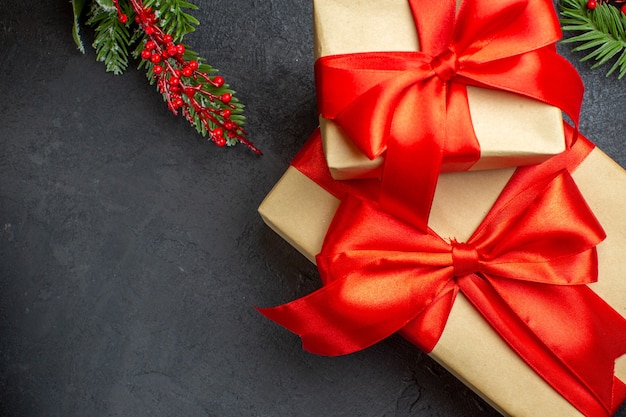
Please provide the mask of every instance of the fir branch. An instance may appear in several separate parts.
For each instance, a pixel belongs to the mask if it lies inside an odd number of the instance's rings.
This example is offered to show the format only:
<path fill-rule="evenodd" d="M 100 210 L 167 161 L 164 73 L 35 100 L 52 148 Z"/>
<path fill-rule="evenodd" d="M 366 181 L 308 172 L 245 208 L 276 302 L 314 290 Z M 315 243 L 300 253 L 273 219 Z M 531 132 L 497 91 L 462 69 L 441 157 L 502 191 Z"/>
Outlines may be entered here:
<path fill-rule="evenodd" d="M 162 22 L 161 29 L 166 33 L 171 34 L 176 42 L 180 42 L 186 34 L 190 33 L 195 31 L 200 22 L 193 16 L 185 12 L 185 9 L 190 10 L 197 10 L 198 6 L 183 0 L 144 0 L 144 6 L 155 10 L 156 17 Z"/>
<path fill-rule="evenodd" d="M 184 36 L 195 31 L 200 22 L 194 17 L 184 11 L 184 9 L 197 10 L 198 7 L 186 1 L 178 0 L 145 0 L 142 5 L 148 9 L 153 10 L 160 23 L 160 27 L 163 32 L 168 33 L 173 36 L 175 42 L 182 42 Z M 138 58 L 146 40 L 146 35 L 141 30 L 136 30 L 133 35 L 132 44 L 137 45 L 133 53 L 134 58 Z M 139 68 L 145 67 L 145 62 L 141 62 Z"/>
<path fill-rule="evenodd" d="M 130 44 L 131 35 L 126 25 L 119 20 L 117 11 L 112 2 L 108 4 L 107 0 L 99 0 L 92 3 L 87 24 L 95 27 L 95 38 L 92 45 L 96 51 L 96 57 L 97 61 L 105 63 L 106 71 L 112 72 L 116 75 L 122 74 L 128 66 L 129 60 L 129 55 L 128 48 Z"/>
<path fill-rule="evenodd" d="M 186 45 L 176 42 L 174 35 L 165 31 L 162 27 L 172 27 L 180 33 L 193 26 L 178 25 L 174 26 L 168 25 L 158 18 L 156 11 L 139 0 L 129 0 L 134 16 L 134 20 L 144 34 L 141 51 L 136 50 L 142 59 L 142 65 L 146 67 L 150 81 L 155 84 L 171 111 L 177 115 L 181 111 L 183 116 L 204 136 L 209 136 L 210 140 L 219 146 L 232 146 L 240 142 L 258 154 L 262 153 L 246 137 L 246 133 L 242 126 L 244 121 L 243 114 L 243 105 L 233 96 L 234 92 L 229 87 L 221 76 L 211 76 L 217 71 L 203 61 L 196 52 L 189 50 Z M 178 22 L 190 21 L 180 7 L 173 7 L 169 9 L 169 18 Z M 121 20 L 128 20 L 128 16 L 118 10 Z M 188 4 L 179 0 L 168 0 L 172 3 Z M 118 0 L 113 0 L 116 5 Z"/>
<path fill-rule="evenodd" d="M 200 22 L 188 12 L 199 8 L 186 0 L 72 0 L 75 16 L 75 40 L 78 46 L 82 44 L 78 31 L 78 21 L 83 5 L 92 2 L 87 23 L 95 28 L 95 39 L 92 46 L 96 49 L 96 59 L 105 63 L 106 70 L 119 76 L 129 65 L 129 49 L 133 58 L 140 59 L 138 68 L 145 68 L 150 84 L 155 84 L 173 114 L 182 114 L 198 132 L 219 146 L 232 146 L 240 142 L 258 154 L 262 153 L 246 137 L 246 133 L 242 126 L 246 122 L 243 113 L 244 105 L 234 96 L 235 92 L 224 82 L 224 78 L 214 74 L 218 71 L 208 64 L 195 52 L 182 43 L 184 36 L 194 31 Z"/>
<path fill-rule="evenodd" d="M 188 78 L 189 85 L 200 90 L 210 92 L 214 97 L 219 97 L 225 94 L 230 94 L 231 99 L 227 106 L 224 106 L 222 102 L 218 100 L 211 101 L 206 94 L 196 95 L 196 100 L 201 107 L 215 109 L 218 113 L 226 108 L 230 110 L 230 120 L 238 125 L 242 126 L 246 120 L 243 114 L 244 105 L 234 96 L 235 92 L 226 83 L 217 86 L 207 78 L 203 77 Z M 202 122 L 202 115 L 195 111 L 192 105 L 185 116 L 201 135 L 206 136 L 212 131 L 219 126 L 210 119 L 206 124 Z M 186 48 L 183 58 L 187 61 L 195 61 L 199 63 L 198 72 L 209 75 L 214 75 L 219 71 L 205 62 L 205 60 L 196 52 Z M 237 141 L 236 137 L 231 137 L 225 136 L 227 146 L 233 146 Z"/>
<path fill-rule="evenodd" d="M 74 20 L 72 30 L 72 35 L 77 46 L 80 51 L 84 54 L 85 50 L 84 45 L 80 36 L 80 26 L 79 21 L 83 11 L 85 5 L 88 0 L 71 0 L 72 5 Z"/>
<path fill-rule="evenodd" d="M 196 18 L 185 12 L 185 9 L 192 10 L 197 10 L 197 6 L 183 0 L 145 0 L 142 5 L 146 11 L 154 12 L 154 16 L 158 19 L 158 26 L 161 32 L 170 34 L 175 42 L 182 42 L 185 35 L 194 31 L 199 22 Z M 208 94 L 196 95 L 197 106 L 206 110 L 210 109 L 213 114 L 219 115 L 222 110 L 228 108 L 230 115 L 230 121 L 241 127 L 245 123 L 244 106 L 235 96 L 235 92 L 227 83 L 217 86 L 204 77 L 196 77 L 188 79 L 189 86 L 205 92 L 214 97 L 219 97 L 225 94 L 230 94 L 232 100 L 226 105 L 219 100 L 210 100 Z M 198 113 L 193 105 L 183 108 L 183 115 L 202 137 L 211 136 L 211 132 L 223 130 L 223 120 L 219 120 L 212 117 L 207 118 L 202 112 Z M 178 113 L 171 107 L 171 98 L 158 84 L 159 77 L 155 74 L 154 68 L 156 64 L 147 59 L 142 59 L 139 64 L 139 68 L 144 68 L 148 79 L 151 84 L 157 84 L 157 89 L 163 94 L 163 99 L 174 113 Z M 184 43 L 185 49 L 183 61 L 195 61 L 199 63 L 198 72 L 208 75 L 214 75 L 219 71 L 207 63 L 201 56 Z M 146 44 L 151 38 L 141 30 L 135 30 L 131 44 L 136 45 L 132 55 L 136 58 L 140 58 Z M 224 139 L 226 145 L 233 146 L 242 138 L 225 134 Z M 142 13 L 133 10 L 135 18 Z M 183 95 L 186 100 L 185 104 L 190 104 L 188 98 Z"/>
<path fill-rule="evenodd" d="M 563 40 L 562 43 L 580 43 L 572 50 L 576 52 L 587 51 L 586 55 L 580 61 L 596 60 L 591 68 L 594 69 L 607 63 L 611 60 L 616 59 L 606 74 L 608 77 L 616 71 L 620 80 L 626 73 L 626 16 L 617 8 L 605 2 L 599 2 L 595 8 L 591 9 L 587 7 L 587 0 L 561 0 L 559 5 L 561 14 L 561 23 L 564 31 L 583 32 Z"/>

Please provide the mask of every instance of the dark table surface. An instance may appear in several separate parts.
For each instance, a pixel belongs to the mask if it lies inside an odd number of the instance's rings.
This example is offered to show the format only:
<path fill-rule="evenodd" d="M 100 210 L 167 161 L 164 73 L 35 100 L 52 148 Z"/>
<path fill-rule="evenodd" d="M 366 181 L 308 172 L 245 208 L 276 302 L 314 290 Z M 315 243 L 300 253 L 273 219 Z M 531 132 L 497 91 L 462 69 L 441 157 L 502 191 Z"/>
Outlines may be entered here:
<path fill-rule="evenodd" d="M 255 210 L 316 125 L 310 1 L 222 0 L 198 2 L 201 27 L 185 40 L 221 72 L 247 106 L 247 130 L 266 155 L 258 157 L 241 146 L 223 150 L 205 142 L 185 121 L 170 114 L 142 71 L 132 68 L 122 77 L 106 73 L 90 47 L 84 56 L 75 48 L 70 33 L 72 18 L 69 1 L 5 1 L 0 8 L 0 298 L 0 415 L 17 417 L 36 416 L 234 416 L 497 416 L 496 412 L 424 354 L 397 336 L 362 352 L 339 358 L 316 357 L 303 351 L 297 337 L 257 314 L 252 305 L 271 306 L 299 297 L 319 286 L 316 268 L 264 225 Z M 604 72 L 576 63 L 587 86 L 580 130 L 626 167 L 626 80 L 604 77 Z M 562 45 L 559 50 L 574 63 L 579 58 Z M 89 44 L 92 32 L 83 31 Z"/>

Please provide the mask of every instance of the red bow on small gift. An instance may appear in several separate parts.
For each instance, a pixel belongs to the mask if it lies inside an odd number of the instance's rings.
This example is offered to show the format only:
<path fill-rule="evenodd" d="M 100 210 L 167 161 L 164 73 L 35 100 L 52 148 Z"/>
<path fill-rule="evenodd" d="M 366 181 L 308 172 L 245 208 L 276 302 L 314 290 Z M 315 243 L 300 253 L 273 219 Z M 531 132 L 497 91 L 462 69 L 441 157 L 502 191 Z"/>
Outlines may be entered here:
<path fill-rule="evenodd" d="M 372 159 L 386 152 L 386 160 L 382 175 L 381 205 L 387 211 L 425 231 L 435 187 L 440 170 L 443 149 L 452 150 L 477 161 L 480 152 L 471 124 L 467 100 L 466 84 L 517 93 L 561 108 L 577 123 L 583 92 L 582 83 L 575 69 L 555 51 L 554 44 L 561 34 L 553 3 L 545 0 L 464 0 L 456 16 L 456 0 L 410 0 L 422 51 L 410 52 L 378 52 L 325 56 L 316 61 L 316 75 L 319 110 L 322 116 L 336 122 L 365 154 Z"/>

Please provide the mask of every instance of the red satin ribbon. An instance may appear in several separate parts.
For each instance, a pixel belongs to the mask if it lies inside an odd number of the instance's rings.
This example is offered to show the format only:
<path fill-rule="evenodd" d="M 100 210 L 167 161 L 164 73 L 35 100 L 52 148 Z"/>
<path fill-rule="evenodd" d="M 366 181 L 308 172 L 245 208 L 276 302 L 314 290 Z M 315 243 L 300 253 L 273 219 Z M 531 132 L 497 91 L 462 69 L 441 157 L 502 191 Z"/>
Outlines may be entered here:
<path fill-rule="evenodd" d="M 461 291 L 515 352 L 565 398 L 586 416 L 607 416 L 615 412 L 626 396 L 626 385 L 613 376 L 613 362 L 626 352 L 626 320 L 584 284 L 597 280 L 597 258 L 595 246 L 604 238 L 604 233 L 569 175 L 594 147 L 582 136 L 571 149 L 541 165 L 518 169 L 485 219 L 466 243 L 448 242 L 431 230 L 423 232 L 381 211 L 373 201 L 379 192 L 375 181 L 333 181 L 325 166 L 318 133 L 292 162 L 296 167 L 342 200 L 316 261 L 324 284 L 320 290 L 282 306 L 259 310 L 265 315 L 302 337 L 304 348 L 314 353 L 326 355 L 346 354 L 369 346 L 397 331 L 428 353 L 434 348 L 445 325 L 456 294 Z M 570 138 L 574 130 L 567 128 Z"/>
<path fill-rule="evenodd" d="M 545 0 L 465 0 L 455 17 L 456 0 L 409 0 L 419 36 L 422 51 L 360 53 L 320 57 L 315 64 L 319 111 L 323 117 L 335 121 L 364 153 L 372 159 L 386 152 L 386 160 L 381 179 L 382 183 L 381 204 L 385 210 L 425 231 L 432 198 L 442 163 L 442 155 L 447 154 L 451 163 L 459 170 L 467 169 L 479 158 L 480 150 L 472 127 L 467 101 L 466 84 L 517 93 L 562 108 L 577 125 L 583 90 L 582 83 L 575 69 L 555 52 L 554 43 L 562 36 L 553 4 Z"/>

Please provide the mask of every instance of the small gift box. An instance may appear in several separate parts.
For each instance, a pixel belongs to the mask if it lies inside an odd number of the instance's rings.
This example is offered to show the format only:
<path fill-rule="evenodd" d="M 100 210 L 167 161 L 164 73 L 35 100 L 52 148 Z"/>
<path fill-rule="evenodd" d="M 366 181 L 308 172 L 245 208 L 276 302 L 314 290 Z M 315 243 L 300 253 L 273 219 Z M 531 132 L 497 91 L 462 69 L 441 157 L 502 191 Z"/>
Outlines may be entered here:
<path fill-rule="evenodd" d="M 380 190 L 376 180 L 333 181 L 325 163 L 319 132 L 315 133 L 259 207 L 264 222 L 311 261 L 317 263 L 324 286 L 318 291 L 286 305 L 262 310 L 263 314 L 302 336 L 304 347 L 318 354 L 343 354 L 359 348 L 360 339 L 379 331 L 370 321 L 385 325 L 398 319 L 400 334 L 421 348 L 504 415 L 518 416 L 609 416 L 617 410 L 626 395 L 626 307 L 626 285 L 622 277 L 626 258 L 626 171 L 581 136 L 573 148 L 535 167 L 442 174 L 437 187 L 427 233 L 412 234 L 408 225 L 376 211 L 376 193 Z M 395 300 L 397 289 L 420 292 L 446 274 L 456 275 L 437 288 L 437 296 L 424 302 L 431 303 L 429 313 L 407 321 L 403 314 L 423 298 Z M 501 252 L 490 267 L 477 266 L 485 259 L 468 245 L 480 239 L 479 250 Z M 507 276 L 506 268 L 517 269 L 519 263 L 529 262 L 530 272 L 518 272 L 523 283 L 488 276 Z M 416 265 L 411 258 L 420 250 L 424 235 L 435 248 Z M 554 269 L 543 270 L 543 259 L 536 258 L 540 245 L 553 256 Z M 508 308 L 497 304 L 512 294 L 510 307 L 519 314 L 510 319 Z M 442 320 L 443 332 L 432 339 L 420 333 L 429 334 Z M 529 336 L 517 326 L 533 328 L 537 325 L 547 327 Z M 560 282 L 556 285 L 535 284 L 551 275 Z M 597 283 L 576 282 L 578 274 L 584 279 L 597 273 Z M 391 265 L 397 269 L 388 277 L 375 275 Z M 386 255 L 380 259 L 371 245 L 386 247 Z M 383 332 L 362 343 L 366 346 L 387 336 Z M 343 321 L 354 327 L 354 333 L 344 337 Z M 321 302 L 318 312 L 309 313 L 307 303 Z M 400 254 L 397 245 L 408 244 L 410 255 Z M 290 322 L 292 303 L 298 303 L 295 320 Z M 323 332 L 330 328 L 328 337 L 316 339 L 315 332 Z M 470 276 L 476 279 L 469 287 L 461 282 Z M 524 250 L 517 251 L 511 241 L 517 239 Z M 541 208 L 550 199 L 554 211 Z M 328 278 L 333 268 L 340 278 Z M 387 316 L 385 304 L 396 310 Z M 546 302 L 554 311 L 542 312 Z M 349 281 L 354 273 L 361 274 L 356 281 Z M 335 292 L 336 298 L 323 298 Z M 345 304 L 343 313 L 337 304 Z M 498 322 L 510 320 L 505 326 Z M 344 316 L 333 319 L 335 313 Z"/>
<path fill-rule="evenodd" d="M 576 119 L 583 87 L 574 69 L 549 46 L 561 36 L 552 2 L 503 0 L 484 2 L 466 1 L 460 6 L 456 32 L 459 36 L 443 47 L 431 39 L 443 35 L 430 33 L 445 25 L 452 33 L 454 22 L 446 20 L 452 0 L 438 2 L 415 0 L 376 0 L 368 1 L 314 0 L 314 32 L 317 88 L 321 131 L 327 163 L 334 179 L 372 178 L 380 176 L 387 153 L 386 138 L 378 139 L 379 134 L 371 130 L 382 129 L 381 136 L 401 119 L 411 118 L 415 126 L 402 128 L 412 134 L 424 124 L 426 132 L 434 127 L 438 136 L 445 137 L 442 172 L 477 170 L 535 164 L 563 151 L 566 147 L 563 138 L 561 109 Z M 425 85 L 431 76 L 442 79 L 444 84 L 442 98 L 448 108 L 448 122 L 420 120 L 423 108 L 407 115 L 390 115 L 404 98 L 384 96 L 396 87 L 399 96 L 414 88 L 427 106 L 435 102 Z M 420 71 L 413 80 L 404 80 L 403 86 L 391 85 L 390 74 L 401 79 L 407 70 Z M 353 97 L 370 95 L 371 105 L 355 104 Z M 414 57 L 414 53 L 425 47 L 419 43 L 424 38 L 429 56 Z M 432 104 L 437 112 L 447 112 L 437 104 Z M 371 94 L 377 87 L 385 92 Z M 368 106 L 379 106 L 364 110 Z"/>

